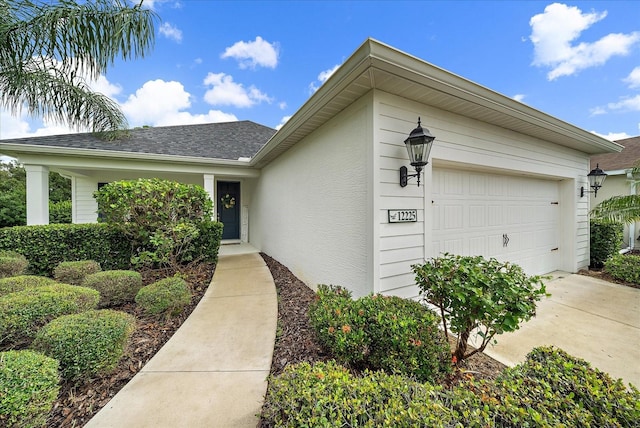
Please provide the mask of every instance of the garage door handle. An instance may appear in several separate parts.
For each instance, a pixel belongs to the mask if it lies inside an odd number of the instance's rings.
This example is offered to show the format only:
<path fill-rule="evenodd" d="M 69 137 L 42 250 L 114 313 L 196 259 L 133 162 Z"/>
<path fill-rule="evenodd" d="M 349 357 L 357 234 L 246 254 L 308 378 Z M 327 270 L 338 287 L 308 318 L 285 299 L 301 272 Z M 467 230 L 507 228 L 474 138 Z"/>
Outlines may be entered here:
<path fill-rule="evenodd" d="M 509 242 L 509 238 L 507 234 L 503 234 L 503 247 L 507 247 Z"/>

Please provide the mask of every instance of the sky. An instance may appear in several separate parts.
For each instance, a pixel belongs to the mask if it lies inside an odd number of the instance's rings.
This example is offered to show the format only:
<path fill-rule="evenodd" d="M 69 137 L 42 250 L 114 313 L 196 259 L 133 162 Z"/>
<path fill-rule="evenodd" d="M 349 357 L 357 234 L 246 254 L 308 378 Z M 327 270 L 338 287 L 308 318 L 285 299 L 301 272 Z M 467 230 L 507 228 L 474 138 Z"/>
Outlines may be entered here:
<path fill-rule="evenodd" d="M 257 1 L 145 0 L 143 4 L 157 12 L 155 48 L 146 58 L 118 62 L 89 86 L 117 100 L 132 127 L 172 125 L 249 120 L 274 128 L 281 127 L 356 49 L 370 37 L 579 127 L 614 141 L 640 135 L 640 1 L 579 1 L 554 3 L 550 1 Z M 0 108 L 0 139 L 78 132 L 62 125 L 23 115 L 15 116 Z"/>

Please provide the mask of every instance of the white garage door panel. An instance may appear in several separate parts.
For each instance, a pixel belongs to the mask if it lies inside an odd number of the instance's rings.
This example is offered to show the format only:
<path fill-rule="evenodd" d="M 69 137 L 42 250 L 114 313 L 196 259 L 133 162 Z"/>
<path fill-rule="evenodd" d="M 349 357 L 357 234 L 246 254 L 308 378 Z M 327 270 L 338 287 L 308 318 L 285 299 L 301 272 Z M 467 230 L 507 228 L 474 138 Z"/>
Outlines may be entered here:
<path fill-rule="evenodd" d="M 481 255 L 511 261 L 520 265 L 530 274 L 541 274 L 556 270 L 560 264 L 557 255 L 559 228 L 558 185 L 555 181 L 524 177 L 435 168 L 433 174 L 433 249 L 436 254 L 444 252 L 465 255 Z M 504 246 L 505 234 L 509 242 Z"/>

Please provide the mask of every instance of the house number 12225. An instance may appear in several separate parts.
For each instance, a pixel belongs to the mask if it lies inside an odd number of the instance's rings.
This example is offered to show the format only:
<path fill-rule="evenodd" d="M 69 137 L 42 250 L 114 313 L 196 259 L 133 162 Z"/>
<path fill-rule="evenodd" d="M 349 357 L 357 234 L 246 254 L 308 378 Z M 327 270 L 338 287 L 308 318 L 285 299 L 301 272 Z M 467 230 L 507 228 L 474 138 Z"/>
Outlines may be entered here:
<path fill-rule="evenodd" d="M 389 223 L 415 222 L 417 222 L 417 210 L 388 210 L 388 219 Z"/>

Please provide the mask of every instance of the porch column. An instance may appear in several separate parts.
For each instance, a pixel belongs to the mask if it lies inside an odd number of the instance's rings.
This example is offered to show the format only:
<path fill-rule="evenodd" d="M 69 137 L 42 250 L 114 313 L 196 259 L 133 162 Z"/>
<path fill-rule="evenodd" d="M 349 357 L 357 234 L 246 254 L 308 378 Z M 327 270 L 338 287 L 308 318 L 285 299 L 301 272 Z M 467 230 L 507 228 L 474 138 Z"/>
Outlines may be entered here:
<path fill-rule="evenodd" d="M 40 165 L 24 165 L 26 173 L 26 199 L 27 205 L 26 209 L 27 219 L 27 225 L 40 225 L 49 224 L 49 171 L 48 167 Z"/>
<path fill-rule="evenodd" d="M 203 182 L 205 191 L 209 194 L 209 197 L 214 204 L 214 209 L 212 215 L 212 220 L 216 220 L 215 199 L 215 176 L 212 174 L 203 174 Z"/>

